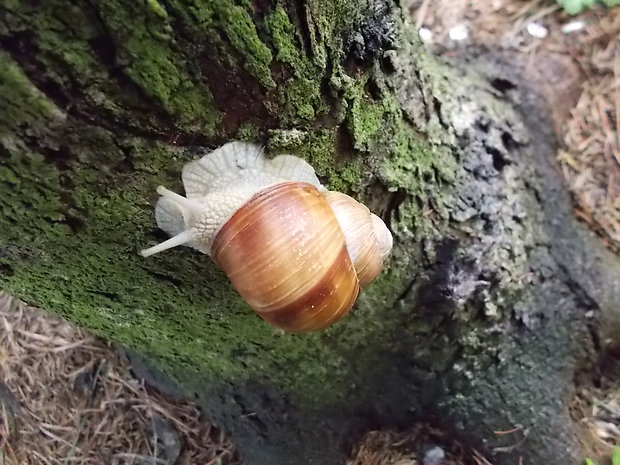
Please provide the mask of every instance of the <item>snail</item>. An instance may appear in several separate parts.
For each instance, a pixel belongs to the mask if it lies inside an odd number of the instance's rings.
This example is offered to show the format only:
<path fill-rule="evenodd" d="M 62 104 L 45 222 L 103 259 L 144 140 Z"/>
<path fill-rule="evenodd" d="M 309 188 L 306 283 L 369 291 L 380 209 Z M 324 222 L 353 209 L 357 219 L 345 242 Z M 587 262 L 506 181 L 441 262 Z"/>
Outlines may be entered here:
<path fill-rule="evenodd" d="M 223 269 L 237 291 L 259 316 L 276 327 L 293 332 L 313 331 L 325 328 L 345 315 L 355 303 L 361 288 L 367 286 L 379 273 L 392 247 L 392 235 L 383 221 L 366 207 L 347 195 L 327 190 L 319 181 L 314 170 L 306 161 L 291 155 L 280 155 L 272 159 L 266 158 L 261 147 L 252 143 L 233 141 L 184 166 L 182 173 L 185 197 L 160 186 L 156 191 L 161 195 L 155 208 L 157 225 L 172 237 L 164 242 L 142 251 L 144 258 L 182 244 L 208 255 Z"/>

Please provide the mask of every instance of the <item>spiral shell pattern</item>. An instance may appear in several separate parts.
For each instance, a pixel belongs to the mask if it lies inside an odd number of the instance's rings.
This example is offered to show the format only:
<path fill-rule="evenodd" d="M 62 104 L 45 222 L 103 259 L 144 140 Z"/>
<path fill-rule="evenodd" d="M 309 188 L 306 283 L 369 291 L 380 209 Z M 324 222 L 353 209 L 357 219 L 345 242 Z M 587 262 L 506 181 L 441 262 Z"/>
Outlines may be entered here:
<path fill-rule="evenodd" d="M 336 217 L 325 198 L 314 186 L 301 182 L 288 182 L 274 185 L 259 192 L 230 218 L 215 238 L 211 252 L 212 256 L 225 272 L 237 291 L 262 318 L 275 326 L 291 332 L 315 331 L 330 325 L 346 314 L 354 304 L 360 289 L 358 278 L 346 248 L 343 234 Z"/>

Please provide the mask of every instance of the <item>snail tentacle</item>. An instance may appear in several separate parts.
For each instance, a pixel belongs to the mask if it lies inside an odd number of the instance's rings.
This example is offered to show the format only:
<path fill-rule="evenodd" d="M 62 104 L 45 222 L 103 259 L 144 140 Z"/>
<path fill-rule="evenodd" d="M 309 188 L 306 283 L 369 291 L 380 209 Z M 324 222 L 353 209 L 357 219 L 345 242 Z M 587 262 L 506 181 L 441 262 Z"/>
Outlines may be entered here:
<path fill-rule="evenodd" d="M 147 257 L 152 255 L 177 246 L 186 244 L 194 239 L 194 231 L 190 230 L 186 230 L 176 235 L 165 241 L 150 248 L 142 250 L 140 253 L 143 257 Z"/>
<path fill-rule="evenodd" d="M 200 203 L 195 200 L 189 199 L 174 192 L 169 190 L 162 186 L 157 187 L 157 193 L 159 193 L 162 197 L 170 200 L 179 206 L 181 210 L 185 210 L 193 216 L 197 217 L 202 215 L 203 211 Z"/>

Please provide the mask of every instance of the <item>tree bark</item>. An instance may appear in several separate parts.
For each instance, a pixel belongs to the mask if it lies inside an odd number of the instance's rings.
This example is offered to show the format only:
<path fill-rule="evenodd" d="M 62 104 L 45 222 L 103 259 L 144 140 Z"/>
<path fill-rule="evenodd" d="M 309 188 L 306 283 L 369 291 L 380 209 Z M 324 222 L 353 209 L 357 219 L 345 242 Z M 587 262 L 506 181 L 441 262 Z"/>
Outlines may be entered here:
<path fill-rule="evenodd" d="M 216 422 L 231 433 L 247 464 L 340 464 L 352 441 L 369 427 L 403 427 L 425 419 L 487 454 L 496 465 L 523 463 L 573 464 L 583 459 L 577 425 L 568 408 L 579 387 L 592 382 L 599 358 L 607 345 L 618 341 L 619 262 L 575 218 L 553 161 L 555 140 L 542 100 L 520 82 L 518 72 L 497 60 L 451 63 L 427 55 L 397 5 L 386 0 L 293 0 L 127 1 L 5 0 L 0 7 L 0 286 L 31 304 L 41 306 L 128 348 L 137 369 L 153 381 L 196 399 Z M 163 238 L 152 217 L 157 184 L 179 188 L 182 164 L 233 138 L 263 142 L 271 153 L 292 153 L 307 159 L 330 188 L 352 194 L 388 221 L 397 241 L 387 271 L 361 296 L 352 314 L 324 332 L 302 335 L 282 334 L 263 323 L 234 292 L 221 271 L 202 254 L 184 248 L 144 260 L 137 251 Z M 492 432 L 520 427 L 523 443 Z"/>

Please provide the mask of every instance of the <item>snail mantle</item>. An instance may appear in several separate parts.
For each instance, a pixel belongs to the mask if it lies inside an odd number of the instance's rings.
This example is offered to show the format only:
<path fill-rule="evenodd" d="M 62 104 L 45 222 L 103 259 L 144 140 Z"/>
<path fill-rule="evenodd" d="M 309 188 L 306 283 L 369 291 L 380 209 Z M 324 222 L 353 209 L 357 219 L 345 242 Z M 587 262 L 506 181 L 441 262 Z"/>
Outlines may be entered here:
<path fill-rule="evenodd" d="M 168 240 L 141 252 L 146 257 L 179 245 L 188 246 L 208 255 L 222 268 L 238 292 L 260 317 L 276 327 L 293 332 L 305 332 L 323 329 L 343 317 L 353 306 L 361 289 L 377 278 L 392 247 L 392 235 L 382 220 L 363 205 L 345 194 L 328 190 L 320 184 L 313 168 L 306 161 L 291 155 L 280 155 L 272 159 L 266 158 L 261 147 L 252 143 L 233 141 L 186 165 L 181 173 L 186 197 L 160 186 L 156 191 L 161 195 L 155 210 L 157 225 L 172 237 Z"/>

